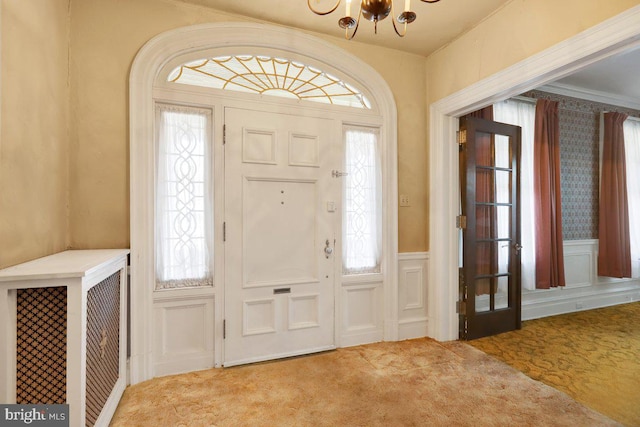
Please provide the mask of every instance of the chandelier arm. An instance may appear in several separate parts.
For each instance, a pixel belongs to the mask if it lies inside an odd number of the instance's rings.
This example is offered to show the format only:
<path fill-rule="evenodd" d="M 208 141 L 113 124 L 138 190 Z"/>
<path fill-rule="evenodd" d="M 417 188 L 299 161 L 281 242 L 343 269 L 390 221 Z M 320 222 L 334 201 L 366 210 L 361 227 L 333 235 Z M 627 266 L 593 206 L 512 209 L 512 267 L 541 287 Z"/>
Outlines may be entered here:
<path fill-rule="evenodd" d="M 348 40 L 352 40 L 355 36 L 359 27 L 360 17 L 361 19 L 362 13 L 362 7 L 360 7 L 360 12 L 359 12 L 353 32 L 350 37 L 348 34 L 348 28 L 345 28 L 345 38 Z"/>
<path fill-rule="evenodd" d="M 334 6 L 328 11 L 324 12 L 316 11 L 311 4 L 311 0 L 307 0 L 308 6 L 311 11 L 316 14 L 322 16 L 327 15 L 333 12 L 337 9 L 340 4 L 341 0 L 337 0 Z"/>
<path fill-rule="evenodd" d="M 404 28 L 403 32 L 401 34 L 398 30 L 398 27 L 396 23 L 396 19 L 393 15 L 391 18 L 392 18 L 393 27 L 395 31 L 398 36 L 403 37 L 406 35 L 407 29 L 407 22 L 406 22 L 403 24 L 402 24 Z"/>
<path fill-rule="evenodd" d="M 382 4 L 386 8 L 391 4 L 391 18 L 394 30 L 399 37 L 404 37 L 407 32 L 407 25 L 413 22 L 416 18 L 416 13 L 409 10 L 404 10 L 396 19 L 393 4 L 393 0 L 374 0 L 378 2 L 374 7 L 367 2 L 366 18 L 374 21 L 375 31 L 377 34 L 377 28 L 378 18 L 383 19 L 389 14 L 389 9 L 385 9 L 381 9 Z M 339 20 L 339 26 L 345 29 L 345 37 L 348 41 L 354 38 L 359 27 L 360 20 L 363 15 L 363 5 L 366 0 L 361 0 L 357 20 L 355 20 L 350 16 L 345 16 Z M 327 11 L 318 11 L 311 5 L 312 0 L 307 0 L 308 8 L 314 13 L 318 15 L 327 15 L 333 12 L 339 7 L 341 0 L 336 0 L 334 5 Z M 420 0 L 423 2 L 431 4 L 439 2 L 441 0 Z M 349 36 L 349 30 L 353 28 L 353 32 Z M 349 7 L 347 7 L 347 14 L 349 14 Z M 404 26 L 400 31 L 400 25 Z"/>
<path fill-rule="evenodd" d="M 395 11 L 394 13 L 393 1 L 391 4 L 391 18 L 393 25 L 394 30 L 398 36 L 403 37 L 406 35 L 407 29 L 407 24 L 406 20 L 403 24 L 404 28 L 404 30 L 401 34 L 398 30 L 398 28 L 396 22 Z"/>

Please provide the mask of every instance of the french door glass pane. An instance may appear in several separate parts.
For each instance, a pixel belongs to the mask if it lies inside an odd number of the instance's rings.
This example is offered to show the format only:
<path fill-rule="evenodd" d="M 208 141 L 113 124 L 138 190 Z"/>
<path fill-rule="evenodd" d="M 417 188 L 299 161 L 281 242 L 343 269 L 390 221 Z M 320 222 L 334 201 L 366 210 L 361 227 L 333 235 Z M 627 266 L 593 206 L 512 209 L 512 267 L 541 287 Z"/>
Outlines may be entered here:
<path fill-rule="evenodd" d="M 511 238 L 509 233 L 511 222 L 511 206 L 480 205 L 476 205 L 476 239 L 500 239 Z"/>
<path fill-rule="evenodd" d="M 475 150 L 476 160 L 476 166 L 494 166 L 494 155 L 492 147 L 493 141 L 492 134 L 480 132 L 476 132 Z"/>
<path fill-rule="evenodd" d="M 495 301 L 495 309 L 499 309 L 508 308 L 509 306 L 508 284 L 509 278 L 508 276 L 502 276 L 498 278 L 498 284 L 496 296 Z"/>
<path fill-rule="evenodd" d="M 510 144 L 509 137 L 502 135 L 494 135 L 495 162 L 495 166 L 499 168 L 511 168 Z"/>
<path fill-rule="evenodd" d="M 474 297 L 475 299 L 475 312 L 480 313 L 493 311 L 510 307 L 509 306 L 509 297 L 508 290 L 509 276 L 507 275 L 501 276 L 480 278 L 475 281 L 475 285 L 476 293 Z"/>

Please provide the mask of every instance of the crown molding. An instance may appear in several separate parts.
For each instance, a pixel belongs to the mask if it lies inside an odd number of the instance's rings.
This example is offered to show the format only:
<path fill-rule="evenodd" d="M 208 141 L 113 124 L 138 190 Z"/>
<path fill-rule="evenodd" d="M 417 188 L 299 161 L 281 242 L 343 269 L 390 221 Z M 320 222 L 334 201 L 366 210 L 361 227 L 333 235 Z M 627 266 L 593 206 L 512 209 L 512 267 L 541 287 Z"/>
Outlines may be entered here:
<path fill-rule="evenodd" d="M 590 101 L 622 107 L 629 108 L 636 110 L 640 110 L 640 102 L 637 98 L 618 95 L 579 87 L 560 83 L 551 83 L 535 89 L 541 91 Z"/>

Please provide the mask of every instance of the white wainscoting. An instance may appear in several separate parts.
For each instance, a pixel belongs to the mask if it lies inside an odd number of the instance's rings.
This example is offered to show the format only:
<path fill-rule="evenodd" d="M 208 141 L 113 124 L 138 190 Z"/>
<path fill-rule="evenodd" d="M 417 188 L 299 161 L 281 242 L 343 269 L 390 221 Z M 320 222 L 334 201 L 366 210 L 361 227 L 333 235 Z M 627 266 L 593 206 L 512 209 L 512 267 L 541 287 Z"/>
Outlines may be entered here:
<path fill-rule="evenodd" d="M 170 291 L 154 292 L 153 314 L 154 322 L 154 345 L 153 354 L 154 376 L 161 376 L 210 368 L 214 366 L 214 332 L 215 312 L 214 307 L 215 299 L 213 288 L 185 289 Z"/>
<path fill-rule="evenodd" d="M 522 300 L 522 319 L 527 320 L 566 313 L 605 307 L 640 300 L 640 279 L 614 279 L 597 276 L 598 240 L 573 240 L 564 242 L 565 277 L 566 286 L 562 288 L 555 288 L 547 290 L 523 291 Z"/>
<path fill-rule="evenodd" d="M 343 277 L 341 292 L 336 309 L 338 313 L 339 333 L 337 347 L 346 347 L 375 342 L 383 341 L 384 308 L 382 295 L 383 291 L 383 283 L 380 275 L 371 275 L 369 280 L 364 276 Z"/>
<path fill-rule="evenodd" d="M 428 332 L 427 293 L 428 270 L 429 254 L 425 252 L 419 252 L 417 253 L 399 253 L 398 258 L 398 337 L 401 340 L 427 336 Z"/>
<path fill-rule="evenodd" d="M 213 288 L 154 292 L 154 343 L 153 356 L 155 376 L 159 376 L 210 368 L 214 366 L 215 331 L 215 297 Z M 564 241 L 566 287 L 547 290 L 523 291 L 522 300 L 522 319 L 526 320 L 625 303 L 640 300 L 640 279 L 612 279 L 597 276 L 598 240 Z M 344 278 L 336 302 L 337 326 L 337 347 L 346 347 L 382 341 L 385 317 L 381 275 L 372 275 L 368 277 Z M 428 278 L 430 257 L 428 252 L 398 254 L 398 293 L 397 320 L 399 340 L 428 336 Z"/>
<path fill-rule="evenodd" d="M 640 279 L 616 279 L 597 276 L 598 240 L 573 240 L 564 242 L 565 275 L 566 287 L 547 290 L 522 291 L 522 319 L 527 320 L 626 303 L 640 300 Z M 429 286 L 428 277 L 430 258 L 428 251 L 416 253 L 399 253 L 398 258 L 398 306 L 399 340 L 427 336 L 428 321 L 427 298 Z"/>
<path fill-rule="evenodd" d="M 384 308 L 382 298 L 382 282 L 372 277 L 372 281 L 347 281 L 348 277 L 343 279 L 341 301 L 341 326 L 339 347 L 345 347 L 381 341 L 383 337 Z M 398 253 L 398 303 L 397 336 L 399 340 L 423 337 L 428 335 L 428 317 L 427 290 L 429 254 L 426 252 Z"/>

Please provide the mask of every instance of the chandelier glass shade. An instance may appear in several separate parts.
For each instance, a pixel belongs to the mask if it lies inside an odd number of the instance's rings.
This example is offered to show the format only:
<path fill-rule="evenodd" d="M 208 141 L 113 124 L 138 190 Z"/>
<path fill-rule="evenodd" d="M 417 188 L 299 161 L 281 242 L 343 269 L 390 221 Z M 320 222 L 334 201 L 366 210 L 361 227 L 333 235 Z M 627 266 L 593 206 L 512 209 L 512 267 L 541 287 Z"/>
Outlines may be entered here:
<path fill-rule="evenodd" d="M 307 0 L 308 6 L 311 11 L 318 15 L 327 15 L 333 12 L 339 8 L 341 1 L 345 2 L 345 16 L 339 19 L 338 25 L 345 30 L 345 38 L 352 39 L 355 35 L 358 29 L 361 16 L 374 23 L 374 30 L 377 35 L 377 23 L 392 14 L 392 22 L 394 30 L 398 36 L 403 37 L 406 33 L 408 24 L 412 23 L 417 17 L 416 13 L 410 10 L 410 4 L 411 0 L 404 0 L 404 9 L 395 19 L 394 4 L 393 0 L 361 0 L 359 9 L 355 17 L 351 12 L 351 6 L 352 0 L 336 0 L 334 4 L 326 10 L 319 10 L 314 7 L 312 3 L 320 3 L 320 0 Z M 426 3 L 436 3 L 441 0 L 419 0 Z"/>

